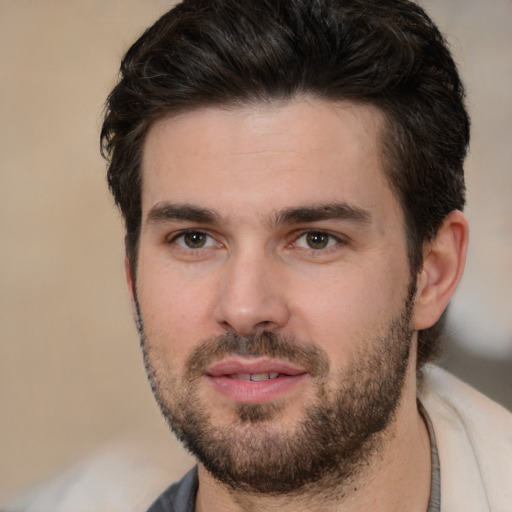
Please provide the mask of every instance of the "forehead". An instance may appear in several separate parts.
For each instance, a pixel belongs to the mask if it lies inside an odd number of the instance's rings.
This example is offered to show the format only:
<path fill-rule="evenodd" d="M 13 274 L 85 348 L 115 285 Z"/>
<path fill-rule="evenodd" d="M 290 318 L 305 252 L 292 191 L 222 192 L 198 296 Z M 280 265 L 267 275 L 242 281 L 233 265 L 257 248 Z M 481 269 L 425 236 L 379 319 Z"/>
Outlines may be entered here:
<path fill-rule="evenodd" d="M 366 208 L 379 202 L 383 195 L 391 195 L 385 176 L 381 147 L 381 134 L 385 118 L 375 107 L 347 102 L 331 102 L 308 99 L 301 99 L 281 103 L 259 104 L 233 108 L 210 108 L 192 111 L 162 120 L 154 124 L 148 132 L 144 146 L 142 172 L 142 214 L 160 202 L 165 201 L 198 204 L 210 207 L 233 205 L 247 211 L 252 207 L 270 207 L 272 202 L 287 207 L 298 203 L 336 201 L 355 202 Z"/>

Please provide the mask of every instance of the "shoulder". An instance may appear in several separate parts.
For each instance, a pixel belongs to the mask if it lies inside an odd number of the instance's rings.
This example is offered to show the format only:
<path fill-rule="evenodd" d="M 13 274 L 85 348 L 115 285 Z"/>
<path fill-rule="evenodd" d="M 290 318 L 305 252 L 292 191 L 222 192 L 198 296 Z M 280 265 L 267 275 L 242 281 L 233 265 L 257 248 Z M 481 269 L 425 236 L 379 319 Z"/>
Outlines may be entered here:
<path fill-rule="evenodd" d="M 432 421 L 439 453 L 441 476 L 442 510 L 472 512 L 490 510 L 499 512 L 507 510 L 512 500 L 512 414 L 502 407 L 447 372 L 434 366 L 427 366 L 424 371 L 419 394 L 420 398 Z"/>
<path fill-rule="evenodd" d="M 160 495 L 147 512 L 193 512 L 195 509 L 195 504 L 198 487 L 198 478 L 197 467 L 193 467 L 179 482 L 173 484 Z"/>
<path fill-rule="evenodd" d="M 5 509 L 9 512 L 139 512 L 147 510 L 170 483 L 179 479 L 195 463 L 192 458 L 185 453 L 170 434 L 164 445 L 150 442 L 137 436 L 109 443 L 75 464 L 50 481 L 15 498 Z"/>

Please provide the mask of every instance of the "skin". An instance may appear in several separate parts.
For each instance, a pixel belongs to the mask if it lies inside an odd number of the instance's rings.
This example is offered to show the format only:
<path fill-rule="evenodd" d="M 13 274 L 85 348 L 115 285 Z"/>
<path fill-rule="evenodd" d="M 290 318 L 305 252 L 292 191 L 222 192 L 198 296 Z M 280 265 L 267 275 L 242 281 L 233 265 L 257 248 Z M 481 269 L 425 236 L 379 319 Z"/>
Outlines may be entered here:
<path fill-rule="evenodd" d="M 181 375 L 191 353 L 200 341 L 231 331 L 246 336 L 265 329 L 306 340 L 320 347 L 329 356 L 331 388 L 336 375 L 352 365 L 369 341 L 377 338 L 402 308 L 411 277 L 406 251 L 403 213 L 385 178 L 378 137 L 384 121 L 379 111 L 368 106 L 300 98 L 289 102 L 224 109 L 212 108 L 189 112 L 156 123 L 147 134 L 143 160 L 142 223 L 136 280 L 126 262 L 127 279 L 134 303 L 137 296 L 153 363 L 160 376 Z M 343 492 L 346 498 L 320 501 L 320 510 L 426 510 L 430 487 L 430 449 L 427 433 L 416 406 L 415 334 L 400 404 L 378 452 Z M 425 245 L 423 269 L 419 272 L 412 321 L 414 331 L 432 325 L 442 313 L 461 276 L 467 242 L 467 222 L 460 212 L 451 212 L 433 242 Z M 198 510 L 315 510 L 315 500 L 236 496 L 199 465 Z M 314 397 L 313 379 L 307 376 L 272 399 L 281 406 L 271 428 L 293 429 Z M 199 396 L 215 426 L 229 428 L 236 416 L 236 399 L 221 393 L 205 376 L 198 379 Z M 287 215 L 292 209 L 342 204 L 352 213 L 341 218 L 302 219 Z M 183 205 L 209 210 L 209 219 L 188 218 L 183 213 Z M 165 206 L 180 206 L 180 216 L 165 214 Z M 321 239 L 308 237 L 308 233 L 321 233 Z M 200 240 L 200 246 L 192 249 L 190 243 Z M 193 238 L 182 234 L 193 229 Z"/>

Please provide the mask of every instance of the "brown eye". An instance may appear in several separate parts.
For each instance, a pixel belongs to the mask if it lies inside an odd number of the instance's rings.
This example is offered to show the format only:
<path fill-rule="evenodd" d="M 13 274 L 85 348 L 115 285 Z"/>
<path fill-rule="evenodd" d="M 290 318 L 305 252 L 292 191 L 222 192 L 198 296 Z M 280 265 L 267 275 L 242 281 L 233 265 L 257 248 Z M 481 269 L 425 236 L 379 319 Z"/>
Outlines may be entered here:
<path fill-rule="evenodd" d="M 185 245 L 190 248 L 195 249 L 202 248 L 206 243 L 207 237 L 204 233 L 198 232 L 189 232 L 184 235 L 183 238 Z"/>
<path fill-rule="evenodd" d="M 325 231 L 307 231 L 298 236 L 294 243 L 295 248 L 319 251 L 321 250 L 328 249 L 342 243 L 341 239 Z"/>
<path fill-rule="evenodd" d="M 173 240 L 177 245 L 186 249 L 200 249 L 214 245 L 215 242 L 208 234 L 201 231 L 190 231 L 181 234 Z"/>
<path fill-rule="evenodd" d="M 327 234 L 323 232 L 310 232 L 305 235 L 307 246 L 312 249 L 322 249 L 326 248 L 329 244 L 331 237 Z"/>

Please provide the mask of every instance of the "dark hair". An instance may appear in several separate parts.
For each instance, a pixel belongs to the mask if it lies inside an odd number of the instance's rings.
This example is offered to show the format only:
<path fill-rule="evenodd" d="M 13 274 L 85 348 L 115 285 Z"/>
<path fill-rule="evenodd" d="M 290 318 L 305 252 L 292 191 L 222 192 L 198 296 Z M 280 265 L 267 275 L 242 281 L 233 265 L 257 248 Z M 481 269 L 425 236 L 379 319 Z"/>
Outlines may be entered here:
<path fill-rule="evenodd" d="M 141 163 L 144 140 L 149 127 L 162 117 L 207 106 L 226 106 L 293 98 L 302 95 L 333 101 L 348 100 L 374 105 L 385 114 L 386 124 L 382 137 L 385 170 L 390 184 L 404 211 L 411 273 L 415 277 L 422 264 L 424 243 L 432 239 L 448 213 L 463 208 L 465 191 L 463 165 L 469 138 L 469 119 L 463 103 L 464 90 L 446 43 L 436 26 L 419 6 L 407 0 L 185 0 L 163 16 L 138 39 L 122 59 L 120 80 L 109 96 L 101 135 L 103 155 L 109 159 L 108 184 L 125 219 L 127 253 L 135 275 L 141 218 Z M 439 348 L 441 322 L 418 333 L 418 368 L 434 356 Z"/>

